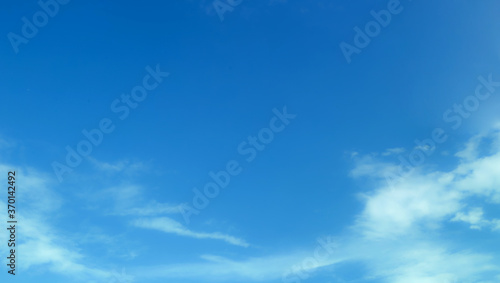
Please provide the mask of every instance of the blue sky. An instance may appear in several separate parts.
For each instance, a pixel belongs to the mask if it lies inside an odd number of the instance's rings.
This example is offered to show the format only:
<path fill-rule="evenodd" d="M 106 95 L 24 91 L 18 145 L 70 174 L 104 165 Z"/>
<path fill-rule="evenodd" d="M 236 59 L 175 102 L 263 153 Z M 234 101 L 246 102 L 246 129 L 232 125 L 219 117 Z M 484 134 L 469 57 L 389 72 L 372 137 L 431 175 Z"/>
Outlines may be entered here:
<path fill-rule="evenodd" d="M 233 1 L 186 0 L 180 1 L 44 1 L 24 3 L 2 2 L 1 83 L 0 171 L 6 183 L 8 170 L 17 170 L 17 217 L 16 276 L 7 273 L 8 231 L 1 232 L 2 282 L 246 282 L 487 283 L 500 281 L 500 251 L 497 242 L 500 231 L 500 128 L 498 110 L 500 103 L 500 43 L 497 1 L 376 1 L 368 4 L 357 1 L 293 1 L 289 0 Z M 6 225 L 7 189 L 0 197 L 2 227 Z M 349 54 L 341 47 L 347 44 L 357 51 Z"/>

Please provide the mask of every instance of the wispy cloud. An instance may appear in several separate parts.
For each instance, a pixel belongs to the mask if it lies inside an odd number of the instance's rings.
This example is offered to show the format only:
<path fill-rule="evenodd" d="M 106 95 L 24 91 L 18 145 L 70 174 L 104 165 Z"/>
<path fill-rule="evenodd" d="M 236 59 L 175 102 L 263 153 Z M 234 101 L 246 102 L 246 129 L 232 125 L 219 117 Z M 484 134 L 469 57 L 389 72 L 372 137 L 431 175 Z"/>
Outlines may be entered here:
<path fill-rule="evenodd" d="M 458 222 L 463 222 L 467 223 L 471 225 L 470 228 L 473 229 L 480 229 L 484 226 L 489 224 L 490 222 L 484 219 L 483 216 L 483 209 L 480 207 L 476 207 L 471 209 L 467 212 L 458 212 L 455 216 L 451 221 Z"/>
<path fill-rule="evenodd" d="M 144 197 L 144 187 L 134 184 L 124 184 L 97 191 L 89 191 L 85 193 L 79 193 L 80 197 L 86 202 L 88 203 L 88 208 L 103 210 L 105 215 L 110 215 L 127 216 L 131 215 L 138 216 L 154 216 L 170 214 L 182 214 L 184 205 L 183 204 L 163 203 L 153 200 L 149 200 Z"/>
<path fill-rule="evenodd" d="M 145 279 L 162 278 L 181 279 L 205 280 L 208 278 L 215 282 L 245 282 L 278 280 L 282 278 L 283 271 L 304 258 L 307 254 L 298 252 L 292 252 L 285 254 L 264 256 L 260 257 L 253 257 L 239 260 L 235 260 L 215 255 L 201 255 L 199 260 L 195 262 L 164 265 L 146 266 L 139 268 Z"/>
<path fill-rule="evenodd" d="M 172 204 L 164 203 L 159 203 L 154 200 L 140 207 L 135 207 L 127 209 L 123 209 L 116 214 L 123 215 L 148 216 L 162 215 L 167 214 L 178 214 L 182 213 L 183 209 L 183 205 L 181 204 L 176 205 Z"/>
<path fill-rule="evenodd" d="M 460 241 L 450 241 L 448 237 L 441 237 L 446 234 L 445 226 L 465 222 L 473 228 L 480 227 L 491 227 L 489 231 L 477 231 L 483 233 L 495 233 L 495 229 L 500 228 L 500 221 L 493 216 L 489 221 L 484 216 L 488 214 L 495 215 L 484 207 L 472 206 L 470 199 L 479 197 L 488 202 L 500 202 L 500 183 L 500 150 L 494 150 L 495 154 L 470 159 L 471 155 L 460 157 L 460 162 L 455 168 L 446 172 L 436 171 L 429 172 L 422 168 L 416 168 L 404 180 L 393 186 L 385 182 L 385 173 L 396 168 L 394 164 L 380 161 L 373 155 L 358 158 L 356 167 L 350 175 L 355 178 L 364 176 L 373 179 L 372 188 L 359 195 L 364 207 L 357 217 L 355 222 L 345 232 L 338 236 L 338 243 L 327 260 L 317 262 L 306 270 L 312 275 L 321 271 L 335 278 L 335 270 L 341 270 L 342 266 L 359 263 L 366 267 L 366 270 L 358 272 L 359 280 L 381 280 L 388 283 L 414 283 L 497 282 L 500 277 L 499 256 L 493 252 L 477 251 L 463 245 Z M 260 281 L 281 279 L 285 282 L 302 282 L 303 277 L 289 272 L 291 266 L 296 269 L 300 267 L 300 261 L 309 255 L 296 249 L 285 254 L 277 254 L 236 260 L 216 255 L 201 255 L 202 261 L 140 268 L 153 278 L 201 279 L 206 276 L 219 281 Z M 167 218 L 135 220 L 134 225 L 185 236 L 205 238 L 208 234 L 189 231 L 179 223 Z M 495 137 L 500 140 L 494 132 L 483 137 Z M 478 152 L 483 150 L 467 147 Z M 493 141 L 490 145 L 498 144 Z M 474 143 L 478 146 L 482 143 Z"/>
<path fill-rule="evenodd" d="M 169 218 L 165 217 L 160 217 L 156 218 L 147 218 L 137 219 L 131 222 L 131 224 L 137 227 L 158 230 L 166 233 L 170 233 L 182 236 L 200 239 L 210 239 L 221 240 L 233 245 L 245 247 L 248 247 L 249 245 L 246 241 L 232 236 L 216 232 L 210 233 L 200 232 L 196 232 L 188 229 L 184 226 L 178 222 Z"/>
<path fill-rule="evenodd" d="M 387 156 L 400 154 L 406 151 L 406 149 L 401 147 L 397 148 L 390 148 L 385 150 L 381 155 L 383 156 Z"/>
<path fill-rule="evenodd" d="M 147 168 L 145 164 L 141 162 L 132 162 L 128 160 L 122 160 L 112 163 L 101 161 L 96 159 L 92 157 L 87 157 L 88 160 L 99 170 L 105 172 L 117 173 L 122 172 L 127 172 L 129 173 L 144 170 Z"/>
<path fill-rule="evenodd" d="M 44 174 L 30 167 L 0 164 L 0 172 L 6 172 L 11 169 L 16 169 L 17 174 L 16 182 L 18 207 L 22 213 L 16 215 L 17 225 L 22 228 L 18 230 L 18 241 L 16 245 L 19 258 L 23 258 L 19 267 L 22 273 L 33 268 L 42 266 L 53 273 L 78 278 L 75 282 L 87 282 L 95 280 L 103 281 L 111 278 L 112 274 L 104 269 L 96 268 L 86 263 L 85 255 L 81 253 L 74 242 L 65 237 L 66 233 L 53 223 L 64 203 L 61 196 L 51 187 L 55 184 Z M 5 233 L 1 233 L 2 242 L 6 242 Z M 0 205 L 6 208 L 6 203 L 0 200 Z M 1 218 L 5 218 L 6 213 Z"/>

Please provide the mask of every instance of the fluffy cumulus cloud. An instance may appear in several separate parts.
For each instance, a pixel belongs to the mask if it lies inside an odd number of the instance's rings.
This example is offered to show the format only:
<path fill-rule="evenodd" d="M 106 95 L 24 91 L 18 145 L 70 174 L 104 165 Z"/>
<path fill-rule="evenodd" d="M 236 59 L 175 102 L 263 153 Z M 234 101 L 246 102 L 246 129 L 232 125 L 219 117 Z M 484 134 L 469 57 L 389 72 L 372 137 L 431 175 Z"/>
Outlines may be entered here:
<path fill-rule="evenodd" d="M 466 244 L 475 242 L 473 234 L 455 239 L 456 235 L 464 235 L 470 229 L 487 236 L 498 231 L 498 210 L 493 209 L 500 201 L 500 132 L 498 127 L 490 132 L 472 137 L 456 155 L 457 161 L 455 168 L 447 171 L 430 170 L 424 167 L 416 168 L 395 182 L 387 182 L 386 175 L 398 169 L 396 165 L 378 160 L 372 156 L 358 159 L 358 163 L 351 173 L 355 179 L 364 176 L 373 181 L 373 188 L 359 195 L 365 205 L 352 228 L 351 240 L 346 244 L 357 257 L 371 267 L 371 276 L 379 277 L 390 283 L 409 282 L 451 283 L 456 282 L 498 282 L 500 273 L 499 255 L 497 251 L 487 248 L 477 252 Z M 452 227 L 462 232 L 450 235 Z M 355 246 L 364 246 L 365 250 L 359 251 Z"/>

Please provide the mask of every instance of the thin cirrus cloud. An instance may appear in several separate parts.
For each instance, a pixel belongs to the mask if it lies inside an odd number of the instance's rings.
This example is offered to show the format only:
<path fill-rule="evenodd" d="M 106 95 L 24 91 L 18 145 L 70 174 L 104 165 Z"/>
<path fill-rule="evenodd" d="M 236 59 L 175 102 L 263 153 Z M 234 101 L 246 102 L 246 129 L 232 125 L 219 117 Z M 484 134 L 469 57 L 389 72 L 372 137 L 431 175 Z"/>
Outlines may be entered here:
<path fill-rule="evenodd" d="M 131 185 L 114 187 L 102 191 L 99 195 L 104 199 L 111 199 L 114 204 L 114 207 L 110 215 L 117 215 L 125 217 L 130 216 L 153 216 L 169 214 L 180 214 L 183 210 L 182 204 L 177 205 L 165 203 L 160 203 L 153 200 L 148 201 L 144 201 L 140 194 L 141 190 L 141 186 Z M 154 217 L 152 218 L 139 218 L 131 221 L 131 224 L 136 227 L 158 230 L 163 232 L 197 239 L 206 239 L 221 240 L 232 245 L 244 247 L 250 246 L 246 241 L 233 236 L 217 232 L 205 233 L 207 232 L 196 232 L 187 228 L 180 223 L 168 217 Z"/>
<path fill-rule="evenodd" d="M 214 255 L 200 254 L 200 260 L 194 262 L 164 265 L 142 266 L 138 268 L 143 275 L 143 279 L 155 279 L 159 278 L 168 279 L 183 279 L 203 281 L 208 278 L 214 282 L 279 282 L 273 280 L 281 280 L 284 272 L 304 259 L 309 254 L 305 252 L 292 251 L 284 254 L 273 254 L 265 256 L 256 257 L 252 257 L 236 260 Z"/>
<path fill-rule="evenodd" d="M 140 162 L 132 162 L 128 160 L 122 160 L 112 163 L 101 161 L 95 158 L 91 157 L 86 158 L 98 169 L 103 172 L 110 172 L 114 173 L 125 172 L 136 172 L 147 169 L 147 167 L 144 163 Z"/>
<path fill-rule="evenodd" d="M 132 215 L 149 216 L 165 214 L 179 214 L 183 212 L 183 205 L 177 205 L 165 203 L 160 203 L 153 200 L 145 205 L 140 207 L 135 207 L 127 209 L 123 209 L 115 214 L 122 215 Z"/>
<path fill-rule="evenodd" d="M 169 218 L 165 217 L 159 217 L 155 218 L 147 218 L 137 219 L 131 222 L 132 225 L 136 227 L 157 230 L 167 233 L 177 234 L 176 235 L 194 238 L 199 239 L 208 239 L 221 240 L 233 245 L 244 247 L 248 247 L 249 245 L 246 241 L 229 235 L 216 232 L 211 233 L 199 232 L 195 232 L 188 229 L 178 222 Z"/>
<path fill-rule="evenodd" d="M 183 211 L 183 205 L 181 204 L 163 203 L 148 199 L 143 196 L 144 188 L 141 186 L 134 184 L 123 184 L 125 185 L 116 186 L 96 191 L 88 191 L 85 193 L 80 193 L 81 198 L 92 204 L 90 207 L 98 208 L 105 205 L 105 214 L 108 215 L 127 216 L 131 215 L 140 216 L 151 216 L 169 214 L 181 214 Z"/>

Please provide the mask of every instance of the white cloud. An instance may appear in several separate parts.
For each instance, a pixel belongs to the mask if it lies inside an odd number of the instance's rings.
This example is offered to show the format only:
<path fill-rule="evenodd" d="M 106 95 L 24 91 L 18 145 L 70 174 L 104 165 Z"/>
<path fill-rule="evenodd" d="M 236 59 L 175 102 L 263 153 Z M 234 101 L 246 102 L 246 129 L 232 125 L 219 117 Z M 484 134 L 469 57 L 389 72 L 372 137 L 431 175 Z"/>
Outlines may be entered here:
<path fill-rule="evenodd" d="M 241 239 L 228 235 L 216 232 L 211 233 L 199 232 L 195 232 L 188 229 L 184 226 L 178 222 L 169 218 L 165 217 L 161 217 L 157 218 L 149 218 L 137 219 L 132 221 L 132 225 L 137 227 L 157 230 L 178 235 L 183 236 L 200 239 L 211 239 L 222 240 L 230 244 L 238 246 L 247 247 L 250 245 L 247 242 Z"/>
<path fill-rule="evenodd" d="M 500 203 L 500 135 L 495 132 L 472 138 L 462 151 L 456 154 L 460 162 L 455 168 L 446 172 L 439 171 L 429 172 L 418 167 L 398 183 L 391 186 L 383 181 L 387 173 L 398 169 L 395 164 L 380 161 L 373 155 L 366 157 L 356 156 L 357 164 L 350 174 L 353 178 L 366 177 L 374 180 L 372 189 L 360 195 L 364 205 L 355 222 L 343 236 L 339 247 L 331 258 L 312 267 L 310 271 L 331 272 L 327 267 L 338 262 L 360 262 L 367 267 L 367 273 L 360 275 L 367 279 L 379 279 L 389 283 L 414 283 L 497 282 L 500 274 L 499 255 L 492 251 L 476 251 L 450 239 L 446 234 L 445 226 L 451 222 L 458 224 L 465 223 L 472 229 L 483 229 L 473 233 L 499 233 L 500 223 L 499 216 L 478 201 Z M 260 281 L 280 279 L 284 272 L 304 259 L 309 254 L 295 250 L 282 254 L 232 259 L 218 255 L 202 255 L 198 261 L 175 264 L 137 267 L 136 273 L 144 274 L 145 278 L 212 279 L 216 281 Z M 53 272 L 90 278 L 111 278 L 113 273 L 85 264 L 88 259 L 69 242 L 58 235 L 56 229 L 35 215 L 26 215 L 24 232 L 26 241 L 20 250 L 29 253 L 23 267 L 29 269 L 35 266 L 46 266 Z M 178 205 L 141 200 L 136 204 L 141 191 L 140 186 L 128 185 L 108 189 L 94 196 L 105 199 L 112 199 L 114 203 L 113 212 L 120 215 L 158 215 L 178 213 Z M 137 227 L 156 230 L 189 238 L 219 240 L 236 246 L 249 247 L 248 243 L 243 239 L 217 232 L 208 233 L 190 230 L 178 222 L 166 217 L 134 219 L 131 224 Z M 41 188 L 40 194 L 33 190 L 33 195 L 39 202 L 30 201 L 27 211 L 40 212 L 45 217 L 64 204 L 50 187 L 43 175 L 34 172 L 29 179 L 24 179 L 25 186 Z M 488 137 L 494 141 L 487 144 L 491 147 L 488 155 L 484 155 L 484 141 Z M 469 200 L 474 197 L 474 204 Z"/>
<path fill-rule="evenodd" d="M 140 207 L 135 207 L 128 209 L 124 209 L 116 214 L 123 215 L 148 216 L 168 214 L 178 214 L 182 213 L 183 209 L 183 205 L 181 204 L 176 205 L 172 204 L 164 203 L 159 203 L 154 200 Z"/>
<path fill-rule="evenodd" d="M 500 220 L 496 219 L 488 220 L 484 218 L 484 213 L 482 207 L 475 207 L 466 212 L 461 212 L 463 211 L 457 212 L 455 216 L 451 221 L 456 222 L 464 222 L 470 224 L 470 228 L 473 229 L 480 230 L 485 227 L 489 227 L 493 230 L 498 230 L 500 227 Z"/>
<path fill-rule="evenodd" d="M 215 255 L 201 255 L 201 261 L 189 263 L 172 264 L 168 265 L 145 266 L 138 269 L 145 279 L 152 278 L 191 279 L 200 281 L 209 279 L 215 282 L 223 282 L 221 281 L 236 282 L 266 281 L 282 279 L 283 271 L 300 261 L 308 254 L 291 252 L 286 254 L 257 257 L 253 257 L 241 260 L 234 260 Z"/>
<path fill-rule="evenodd" d="M 64 237 L 61 230 L 47 220 L 51 219 L 54 221 L 56 214 L 61 208 L 63 204 L 62 197 L 52 188 L 53 184 L 47 176 L 31 168 L 0 164 L 0 172 L 6 172 L 12 168 L 16 168 L 16 198 L 18 202 L 16 206 L 19 212 L 16 216 L 18 223 L 16 251 L 22 262 L 18 267 L 25 272 L 36 267 L 43 267 L 55 273 L 77 278 L 83 282 L 88 282 L 92 280 L 107 280 L 113 275 L 106 270 L 92 267 L 85 263 L 85 257 L 78 250 L 73 242 Z M 2 242 L 6 242 L 5 233 L 1 233 Z M 6 246 L 2 246 L 1 251 L 6 254 Z M 0 200 L 0 206 L 5 207 L 5 203 Z M 6 214 L 2 214 L 3 221 L 5 221 Z M 2 262 L 6 261 L 5 257 Z"/>
<path fill-rule="evenodd" d="M 103 162 L 105 161 L 100 161 L 92 157 L 87 157 L 87 158 L 95 167 L 101 171 L 105 172 L 116 173 L 122 172 L 129 173 L 140 171 L 146 169 L 146 165 L 144 163 L 140 162 L 131 162 L 128 160 L 121 160 L 113 163 Z"/>
<path fill-rule="evenodd" d="M 446 184 L 440 183 L 437 176 L 431 176 L 426 178 L 411 176 L 395 187 L 387 186 L 376 191 L 368 195 L 364 195 L 365 203 L 365 209 L 359 217 L 357 224 L 365 235 L 376 238 L 385 238 L 403 235 L 411 232 L 420 225 L 432 225 L 443 219 L 448 215 L 460 209 L 460 193 L 454 191 L 446 187 Z"/>
<path fill-rule="evenodd" d="M 421 168 L 416 168 L 397 183 L 391 185 L 383 181 L 385 174 L 394 170 L 394 165 L 380 162 L 372 156 L 358 159 L 357 167 L 350 173 L 352 177 L 367 176 L 374 179 L 375 189 L 361 195 L 365 205 L 364 209 L 358 217 L 350 235 L 350 243 L 346 243 L 346 247 L 352 247 L 350 253 L 371 267 L 371 276 L 382 278 L 391 283 L 426 282 L 430 283 L 475 282 L 487 279 L 492 280 L 491 274 L 500 275 L 499 254 L 474 252 L 458 244 L 443 242 L 439 235 L 446 234 L 444 227 L 448 222 L 467 222 L 473 230 L 488 226 L 493 230 L 500 228 L 498 219 L 486 220 L 483 207 L 470 207 L 470 198 L 481 199 L 486 203 L 492 201 L 500 203 L 500 152 L 496 146 L 499 140 L 497 130 L 487 134 L 481 134 L 470 139 L 463 150 L 456 154 L 460 161 L 456 168 L 447 172 L 427 172 Z M 481 155 L 486 144 L 493 147 L 489 155 Z M 483 143 L 486 139 L 496 139 L 493 143 Z"/>
<path fill-rule="evenodd" d="M 472 228 L 489 227 L 493 230 L 500 229 L 500 219 L 486 220 L 484 207 L 470 205 L 470 197 L 481 198 L 486 202 L 491 200 L 490 196 L 500 196 L 500 150 L 489 156 L 478 157 L 480 141 L 466 148 L 467 153 L 458 154 L 462 161 L 454 169 L 447 172 L 434 171 L 429 173 L 418 167 L 395 185 L 389 185 L 385 180 L 386 173 L 397 171 L 397 165 L 377 160 L 374 155 L 357 157 L 357 165 L 350 174 L 351 178 L 368 177 L 374 180 L 373 189 L 360 195 L 364 206 L 355 223 L 340 237 L 339 246 L 331 258 L 314 266 L 310 271 L 332 273 L 332 269 L 326 268 L 339 262 L 350 263 L 361 263 L 367 270 L 365 274 L 359 273 L 360 281 L 377 279 L 389 283 L 474 283 L 478 282 L 489 283 L 498 282 L 500 274 L 499 255 L 492 252 L 472 250 L 459 241 L 451 241 L 449 236 L 441 237 L 446 234 L 446 225 L 452 222 L 467 222 Z M 282 274 L 309 254 L 290 250 L 289 254 L 273 255 L 235 260 L 215 255 L 202 255 L 203 262 L 197 262 L 140 268 L 152 277 L 192 279 L 210 278 L 217 281 L 262 281 L 279 279 Z M 175 233 L 184 234 L 184 228 L 179 224 L 170 220 L 163 220 L 156 223 L 149 222 L 143 226 Z"/>
<path fill-rule="evenodd" d="M 85 193 L 79 193 L 80 197 L 87 203 L 87 208 L 102 211 L 107 215 L 113 215 L 126 216 L 130 215 L 139 216 L 150 216 L 170 214 L 181 214 L 183 211 L 183 204 L 161 203 L 154 200 L 146 200 L 144 197 L 144 188 L 140 186 L 132 184 L 125 184 L 123 185 L 108 188 L 98 191 L 89 191 Z"/>
<path fill-rule="evenodd" d="M 384 177 L 390 173 L 397 171 L 398 167 L 390 163 L 378 160 L 371 155 L 360 157 L 355 159 L 356 164 L 355 168 L 350 171 L 349 175 L 355 178 L 362 177 L 366 177 L 379 178 L 380 176 Z"/>
<path fill-rule="evenodd" d="M 470 228 L 473 229 L 481 229 L 481 228 L 485 223 L 486 222 L 483 218 L 483 209 L 479 207 L 477 207 L 470 210 L 466 213 L 462 212 L 458 212 L 455 216 L 451 221 L 460 222 L 465 222 L 471 224 Z"/>
<path fill-rule="evenodd" d="M 390 148 L 385 150 L 381 155 L 384 156 L 397 155 L 402 153 L 406 151 L 406 149 L 401 147 L 397 148 Z"/>

